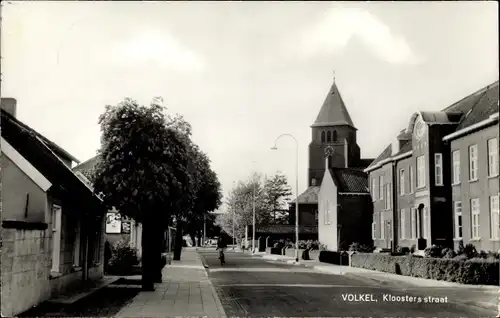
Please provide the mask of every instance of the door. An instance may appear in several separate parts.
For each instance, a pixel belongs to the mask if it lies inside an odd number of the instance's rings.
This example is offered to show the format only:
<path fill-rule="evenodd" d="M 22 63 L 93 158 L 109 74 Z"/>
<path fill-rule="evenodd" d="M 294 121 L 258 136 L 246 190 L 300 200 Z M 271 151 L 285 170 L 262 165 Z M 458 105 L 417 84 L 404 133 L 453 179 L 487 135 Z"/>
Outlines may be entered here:
<path fill-rule="evenodd" d="M 392 244 L 392 227 L 390 219 L 389 221 L 388 219 L 385 223 L 386 226 L 385 231 L 386 234 L 385 241 L 386 248 L 391 248 Z"/>

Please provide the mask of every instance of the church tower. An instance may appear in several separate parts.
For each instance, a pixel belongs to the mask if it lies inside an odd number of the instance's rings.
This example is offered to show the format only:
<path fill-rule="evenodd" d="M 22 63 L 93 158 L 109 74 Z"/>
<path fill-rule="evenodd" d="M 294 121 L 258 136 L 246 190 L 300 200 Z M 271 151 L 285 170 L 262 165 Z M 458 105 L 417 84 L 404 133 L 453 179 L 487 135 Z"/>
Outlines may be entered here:
<path fill-rule="evenodd" d="M 329 158 L 328 164 L 329 168 L 351 168 L 360 165 L 360 150 L 356 140 L 356 129 L 348 112 L 334 79 L 333 83 L 320 110 L 315 122 L 311 127 L 312 130 L 311 141 L 309 145 L 309 161 L 308 186 L 321 185 L 321 181 L 325 171 L 325 151 L 327 147 L 333 148 L 333 154 Z"/>

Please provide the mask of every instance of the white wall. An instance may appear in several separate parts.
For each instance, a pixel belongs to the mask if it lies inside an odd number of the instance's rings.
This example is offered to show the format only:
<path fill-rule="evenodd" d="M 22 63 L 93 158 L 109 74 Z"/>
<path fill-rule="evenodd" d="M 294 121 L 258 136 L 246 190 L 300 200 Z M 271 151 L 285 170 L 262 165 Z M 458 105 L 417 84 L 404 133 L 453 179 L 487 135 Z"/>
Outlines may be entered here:
<path fill-rule="evenodd" d="M 318 236 L 320 243 L 326 245 L 328 250 L 335 251 L 337 250 L 337 192 L 337 188 L 329 171 L 326 171 L 322 181 L 318 197 Z M 325 224 L 325 215 L 328 209 L 330 210 L 329 224 Z"/>

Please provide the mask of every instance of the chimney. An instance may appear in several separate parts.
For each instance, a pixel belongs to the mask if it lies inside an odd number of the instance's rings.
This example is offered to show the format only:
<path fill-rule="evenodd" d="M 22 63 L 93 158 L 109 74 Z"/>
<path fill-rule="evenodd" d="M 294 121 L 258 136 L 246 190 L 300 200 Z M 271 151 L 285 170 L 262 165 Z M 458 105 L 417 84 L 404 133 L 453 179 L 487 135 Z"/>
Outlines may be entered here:
<path fill-rule="evenodd" d="M 400 147 L 401 147 L 402 140 L 399 139 L 401 138 L 395 138 L 394 140 L 393 138 L 391 149 L 392 147 L 392 151 L 391 155 L 393 156 L 400 151 Z"/>
<path fill-rule="evenodd" d="M 348 168 L 348 146 L 347 139 L 344 139 L 344 148 L 345 164 L 345 168 Z"/>
<path fill-rule="evenodd" d="M 16 118 L 17 101 L 13 98 L 1 98 L 0 103 L 0 105 L 1 109 L 5 111 L 15 118 Z"/>

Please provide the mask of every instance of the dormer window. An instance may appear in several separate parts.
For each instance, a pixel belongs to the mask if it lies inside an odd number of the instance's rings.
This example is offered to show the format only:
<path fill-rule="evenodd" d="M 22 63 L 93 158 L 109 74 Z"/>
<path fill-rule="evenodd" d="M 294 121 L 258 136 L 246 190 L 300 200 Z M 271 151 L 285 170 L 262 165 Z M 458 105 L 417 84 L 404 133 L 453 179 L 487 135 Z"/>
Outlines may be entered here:
<path fill-rule="evenodd" d="M 331 131 L 328 131 L 327 134 L 327 142 L 331 142 L 332 136 Z"/>
<path fill-rule="evenodd" d="M 337 133 L 334 129 L 333 134 L 333 141 L 336 142 L 337 140 Z"/>
<path fill-rule="evenodd" d="M 324 143 L 325 141 L 325 133 L 323 130 L 321 133 L 321 142 Z"/>

